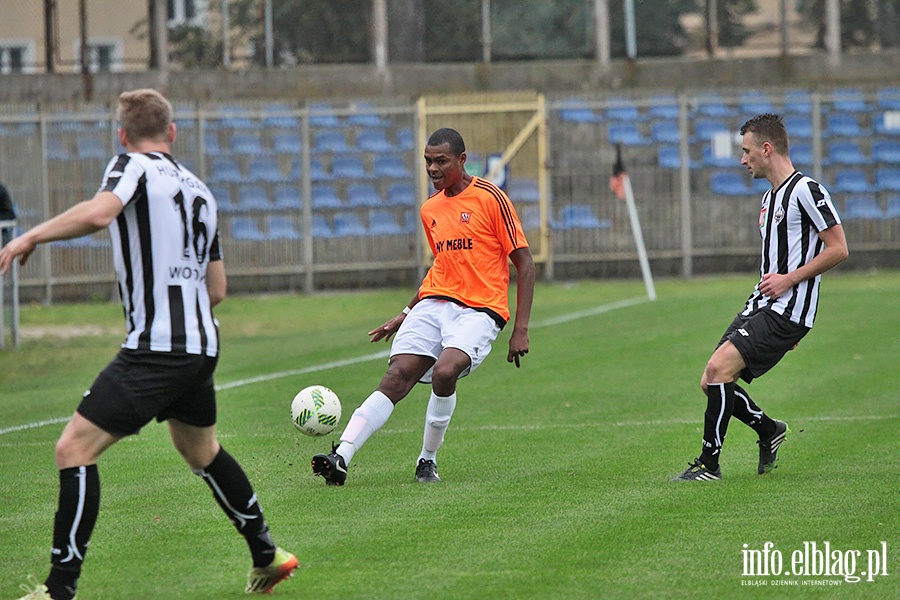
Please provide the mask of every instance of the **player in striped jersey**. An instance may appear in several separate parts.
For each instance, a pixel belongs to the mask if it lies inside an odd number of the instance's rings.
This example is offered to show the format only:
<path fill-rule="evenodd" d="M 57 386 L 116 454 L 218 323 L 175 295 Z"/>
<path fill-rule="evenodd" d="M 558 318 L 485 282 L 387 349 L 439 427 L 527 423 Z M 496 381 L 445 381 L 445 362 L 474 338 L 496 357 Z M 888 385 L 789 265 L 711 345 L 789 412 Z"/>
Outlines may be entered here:
<path fill-rule="evenodd" d="M 427 407 L 422 449 L 416 467 L 416 481 L 423 483 L 440 481 L 435 459 L 455 408 L 457 380 L 475 370 L 487 356 L 494 340 L 510 318 L 508 305 L 509 261 L 517 268 L 517 308 L 506 360 L 520 366 L 520 358 L 529 352 L 528 326 L 533 296 L 535 266 L 520 223 L 507 195 L 489 181 L 467 174 L 464 167 L 466 159 L 464 140 L 457 131 L 448 128 L 436 130 L 428 139 L 424 154 L 427 171 L 437 192 L 424 203 L 419 214 L 435 260 L 414 297 L 401 313 L 369 333 L 372 342 L 394 338 L 388 369 L 377 389 L 354 412 L 340 438 L 342 443 L 329 454 L 318 454 L 311 459 L 314 474 L 323 476 L 328 484 L 343 486 L 351 459 L 370 436 L 387 422 L 396 404 L 406 396 L 417 382 L 431 383 L 432 390 Z"/>
<path fill-rule="evenodd" d="M 222 447 L 215 436 L 216 404 L 213 376 L 219 351 L 218 328 L 211 309 L 225 298 L 227 282 L 218 239 L 216 201 L 206 185 L 169 155 L 176 134 L 171 104 L 157 91 L 145 89 L 122 93 L 118 105 L 119 139 L 126 152 L 111 159 L 98 194 L 14 239 L 0 251 L 0 273 L 5 273 L 17 256 L 23 264 L 38 244 L 88 235 L 108 226 L 112 240 L 115 268 L 126 319 L 127 336 L 118 355 L 96 378 L 60 437 L 55 450 L 60 482 L 49 577 L 24 598 L 66 600 L 73 598 L 99 508 L 100 487 L 97 460 L 104 451 L 124 437 L 136 433 L 151 420 L 166 421 L 174 444 L 192 470 L 208 484 L 216 501 L 248 543 L 253 562 L 246 592 L 268 592 L 297 567 L 297 558 L 274 545 L 254 490 L 241 467 Z M 184 595 L 172 589 L 168 596 Z"/>
<path fill-rule="evenodd" d="M 742 163 L 754 178 L 766 178 L 773 187 L 763 195 L 759 221 L 762 244 L 760 279 L 742 310 L 726 330 L 701 376 L 701 386 L 707 396 L 701 455 L 675 480 L 704 481 L 721 479 L 719 459 L 729 420 L 733 415 L 755 430 L 759 437 L 758 474 L 765 474 L 775 467 L 776 453 L 788 430 L 786 423 L 773 419 L 763 412 L 737 382 L 739 377 L 748 383 L 768 371 L 809 332 L 815 320 L 822 274 L 847 258 L 848 248 L 839 216 L 826 189 L 819 183 L 795 169 L 789 156 L 788 135 L 780 116 L 762 113 L 742 125 Z"/>

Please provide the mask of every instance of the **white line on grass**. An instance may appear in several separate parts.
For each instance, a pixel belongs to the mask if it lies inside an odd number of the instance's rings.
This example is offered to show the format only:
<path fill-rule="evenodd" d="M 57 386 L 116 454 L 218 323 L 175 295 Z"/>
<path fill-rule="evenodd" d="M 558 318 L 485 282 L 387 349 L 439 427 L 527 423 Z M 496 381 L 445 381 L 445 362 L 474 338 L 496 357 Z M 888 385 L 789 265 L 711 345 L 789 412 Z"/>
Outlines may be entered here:
<path fill-rule="evenodd" d="M 216 386 L 216 391 L 221 391 L 285 377 L 322 371 L 340 367 L 353 365 L 378 359 L 383 359 L 389 357 L 389 351 L 381 351 L 365 355 L 302 368 L 272 373 L 221 384 Z M 591 316 L 597 315 L 649 301 L 646 297 L 599 305 L 593 308 L 571 313 L 532 324 L 530 328 L 538 328 L 556 325 Z M 0 435 L 36 428 L 68 421 L 70 417 L 58 417 L 46 420 L 4 428 L 0 429 Z"/>

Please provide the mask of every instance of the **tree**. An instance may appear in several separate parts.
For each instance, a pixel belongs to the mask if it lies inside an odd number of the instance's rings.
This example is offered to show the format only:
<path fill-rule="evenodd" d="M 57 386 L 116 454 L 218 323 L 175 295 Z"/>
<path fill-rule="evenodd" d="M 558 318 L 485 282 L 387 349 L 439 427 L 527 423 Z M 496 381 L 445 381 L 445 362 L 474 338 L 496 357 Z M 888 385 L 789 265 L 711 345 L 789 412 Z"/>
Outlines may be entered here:
<path fill-rule="evenodd" d="M 841 48 L 862 47 L 871 47 L 874 43 L 887 41 L 889 45 L 897 43 L 897 18 L 900 6 L 899 0 L 840 0 Z M 817 33 L 815 47 L 824 49 L 827 30 L 825 0 L 800 0 L 798 10 L 809 20 L 810 26 L 815 28 Z M 879 13 L 883 12 L 889 21 L 893 15 L 894 29 L 887 31 Z"/>

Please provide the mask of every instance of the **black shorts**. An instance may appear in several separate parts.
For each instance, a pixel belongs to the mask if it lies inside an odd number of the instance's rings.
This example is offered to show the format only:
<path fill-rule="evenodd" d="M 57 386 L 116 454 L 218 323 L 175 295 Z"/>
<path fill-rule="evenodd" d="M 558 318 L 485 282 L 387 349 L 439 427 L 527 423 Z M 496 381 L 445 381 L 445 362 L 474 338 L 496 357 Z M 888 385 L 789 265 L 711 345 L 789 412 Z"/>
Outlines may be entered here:
<path fill-rule="evenodd" d="M 213 375 L 218 357 L 180 353 L 168 353 L 122 349 L 115 358 L 96 378 L 90 390 L 86 392 L 77 410 L 84 417 L 108 433 L 119 436 L 135 434 L 155 417 L 159 422 L 172 418 L 197 427 L 207 427 L 216 424 L 216 401 Z"/>
<path fill-rule="evenodd" d="M 795 323 L 775 312 L 767 309 L 761 309 L 748 316 L 738 314 L 729 326 L 719 342 L 717 348 L 729 340 L 737 349 L 743 358 L 746 366 L 740 373 L 740 377 L 748 383 L 754 378 L 764 374 L 773 367 L 809 332 L 809 328 Z"/>

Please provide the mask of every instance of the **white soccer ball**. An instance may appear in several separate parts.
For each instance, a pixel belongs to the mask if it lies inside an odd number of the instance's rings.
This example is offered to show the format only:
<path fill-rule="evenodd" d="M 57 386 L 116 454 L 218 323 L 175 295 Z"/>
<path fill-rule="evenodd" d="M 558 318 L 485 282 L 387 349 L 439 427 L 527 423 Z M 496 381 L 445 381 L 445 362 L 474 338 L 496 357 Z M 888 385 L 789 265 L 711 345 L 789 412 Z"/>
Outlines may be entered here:
<path fill-rule="evenodd" d="M 341 418 L 342 410 L 339 398 L 333 391 L 326 387 L 319 385 L 314 385 L 306 388 L 297 393 L 291 404 L 291 413 L 292 421 L 298 430 L 307 435 L 316 437 L 327 435 L 334 430 Z"/>

